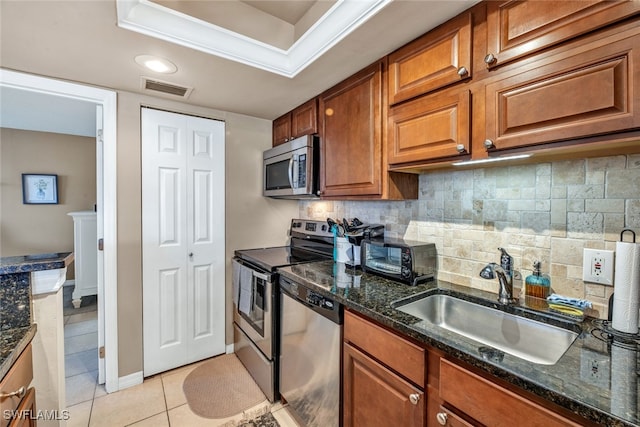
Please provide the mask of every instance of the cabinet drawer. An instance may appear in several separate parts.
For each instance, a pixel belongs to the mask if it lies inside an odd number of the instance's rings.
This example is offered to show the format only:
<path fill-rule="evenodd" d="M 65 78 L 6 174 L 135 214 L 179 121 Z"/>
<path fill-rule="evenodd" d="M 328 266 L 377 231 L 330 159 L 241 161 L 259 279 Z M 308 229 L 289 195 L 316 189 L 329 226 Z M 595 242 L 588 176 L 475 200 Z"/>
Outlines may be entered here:
<path fill-rule="evenodd" d="M 6 375 L 0 384 L 0 394 L 6 394 L 18 391 L 22 386 L 26 392 L 33 377 L 33 370 L 31 345 L 28 345 L 18 358 Z M 19 396 L 0 398 L 0 414 L 5 414 L 5 411 L 16 411 L 24 396 Z M 4 416 L 0 416 L 0 426 L 4 427 L 8 425 L 9 421 Z"/>
<path fill-rule="evenodd" d="M 496 149 L 507 149 L 630 130 L 640 127 L 640 35 L 634 30 L 629 34 L 616 36 L 606 39 L 598 40 L 574 50 L 574 55 L 555 57 L 543 66 L 532 66 L 529 71 L 515 73 L 486 86 L 486 135 Z"/>
<path fill-rule="evenodd" d="M 344 340 L 359 348 L 417 385 L 424 388 L 426 375 L 425 364 L 426 359 L 425 350 L 398 336 L 345 310 L 344 329 Z"/>
<path fill-rule="evenodd" d="M 389 147 L 388 160 L 389 164 L 396 164 L 457 156 L 461 154 L 468 154 L 470 150 L 470 103 L 471 95 L 469 90 L 462 90 L 447 94 L 439 94 L 426 96 L 395 107 L 391 109 L 388 120 L 388 143 Z"/>
<path fill-rule="evenodd" d="M 561 0 L 559 1 L 508 1 L 504 2 L 492 1 L 487 2 L 488 54 L 492 54 L 496 59 L 488 62 L 489 67 L 500 65 L 604 26 L 640 12 L 640 2 L 635 1 L 571 0 Z"/>
<path fill-rule="evenodd" d="M 394 104 L 429 92 L 442 87 L 467 79 L 471 77 L 472 25 L 472 13 L 460 16 L 406 45 L 389 55 L 388 75 L 389 91 L 389 104 Z"/>
<path fill-rule="evenodd" d="M 524 425 L 552 427 L 557 426 L 576 426 L 580 425 L 549 410 L 485 379 L 480 376 L 441 358 L 440 365 L 440 398 L 479 422 L 485 425 L 510 427 L 516 425 Z"/>

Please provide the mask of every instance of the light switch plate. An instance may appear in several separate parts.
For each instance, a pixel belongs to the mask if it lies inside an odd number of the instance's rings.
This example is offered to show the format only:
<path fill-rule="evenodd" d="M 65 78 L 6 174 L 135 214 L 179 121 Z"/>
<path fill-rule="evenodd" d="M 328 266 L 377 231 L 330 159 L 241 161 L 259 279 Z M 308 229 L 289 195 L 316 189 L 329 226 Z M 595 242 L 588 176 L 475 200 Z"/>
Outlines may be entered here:
<path fill-rule="evenodd" d="M 583 280 L 587 282 L 597 283 L 605 285 L 613 285 L 614 265 L 614 251 L 606 250 L 589 249 L 585 248 L 583 254 Z"/>

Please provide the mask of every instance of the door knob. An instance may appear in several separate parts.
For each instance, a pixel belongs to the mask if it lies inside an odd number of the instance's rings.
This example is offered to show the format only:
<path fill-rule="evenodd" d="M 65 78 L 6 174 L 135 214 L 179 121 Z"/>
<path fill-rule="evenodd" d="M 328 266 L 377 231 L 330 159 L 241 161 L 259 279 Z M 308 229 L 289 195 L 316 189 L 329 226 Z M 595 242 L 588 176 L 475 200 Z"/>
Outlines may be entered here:
<path fill-rule="evenodd" d="M 189 254 L 189 258 L 193 258 L 194 255 L 193 252 L 190 252 Z"/>
<path fill-rule="evenodd" d="M 443 412 L 440 412 L 436 414 L 436 418 L 439 424 L 445 426 L 447 423 L 448 416 L 447 414 Z"/>
<path fill-rule="evenodd" d="M 414 393 L 409 395 L 409 399 L 412 404 L 417 405 L 420 399 L 420 395 L 418 393 Z"/>
<path fill-rule="evenodd" d="M 484 145 L 487 150 L 490 149 L 495 148 L 495 146 L 492 140 L 491 139 L 487 139 L 484 141 Z"/>
<path fill-rule="evenodd" d="M 488 66 L 494 65 L 497 61 L 497 58 L 492 54 L 490 53 L 485 56 L 484 61 L 487 65 Z"/>
<path fill-rule="evenodd" d="M 466 152 L 466 149 L 464 145 L 463 144 L 459 144 L 456 146 L 456 150 L 460 153 L 462 154 Z"/>
<path fill-rule="evenodd" d="M 468 74 L 468 69 L 467 71 L 466 67 L 462 66 L 457 70 L 457 74 L 461 77 L 463 77 Z"/>

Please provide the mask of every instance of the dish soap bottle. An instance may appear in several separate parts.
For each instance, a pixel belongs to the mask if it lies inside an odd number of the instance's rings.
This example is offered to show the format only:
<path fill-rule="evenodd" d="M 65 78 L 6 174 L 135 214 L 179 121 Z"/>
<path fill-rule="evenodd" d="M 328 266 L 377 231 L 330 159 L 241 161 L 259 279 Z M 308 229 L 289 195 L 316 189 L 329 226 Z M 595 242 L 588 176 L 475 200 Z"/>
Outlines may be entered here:
<path fill-rule="evenodd" d="M 540 267 L 541 269 L 541 262 L 536 260 L 533 264 L 534 270 L 532 274 L 526 277 L 525 282 L 525 295 L 537 298 L 544 299 L 548 297 L 550 289 L 550 280 L 549 276 L 545 274 L 541 274 Z"/>

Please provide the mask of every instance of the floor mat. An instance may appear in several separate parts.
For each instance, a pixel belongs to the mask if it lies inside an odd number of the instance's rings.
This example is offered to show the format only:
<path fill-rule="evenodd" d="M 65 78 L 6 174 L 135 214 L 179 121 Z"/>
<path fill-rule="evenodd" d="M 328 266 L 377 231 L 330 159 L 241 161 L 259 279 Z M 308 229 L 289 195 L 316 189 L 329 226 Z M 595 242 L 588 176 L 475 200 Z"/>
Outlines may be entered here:
<path fill-rule="evenodd" d="M 242 412 L 266 400 L 267 399 L 244 366 L 239 360 L 235 354 L 226 354 L 212 359 L 195 368 L 184 380 L 183 389 L 189 406 L 193 412 L 202 417 L 209 418 L 225 418 Z"/>

